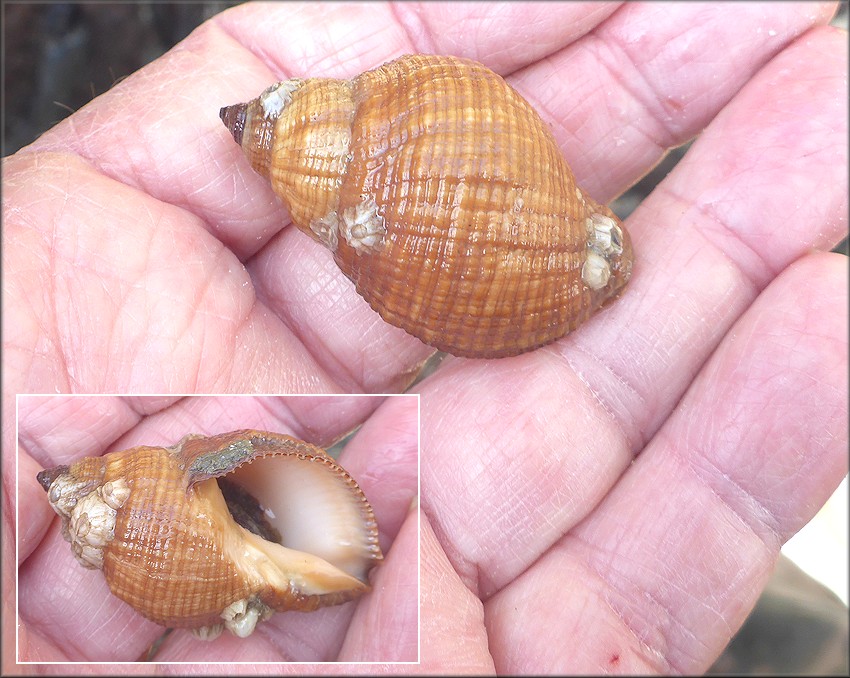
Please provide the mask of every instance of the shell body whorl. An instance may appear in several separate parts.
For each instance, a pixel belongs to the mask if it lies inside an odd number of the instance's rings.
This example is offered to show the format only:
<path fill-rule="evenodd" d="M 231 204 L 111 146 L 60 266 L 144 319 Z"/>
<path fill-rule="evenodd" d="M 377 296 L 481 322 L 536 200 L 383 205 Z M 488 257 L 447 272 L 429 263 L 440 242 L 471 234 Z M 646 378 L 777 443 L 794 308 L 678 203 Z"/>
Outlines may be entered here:
<path fill-rule="evenodd" d="M 401 58 L 347 81 L 324 79 L 288 80 L 269 88 L 254 101 L 222 109 L 221 117 L 258 172 L 267 177 L 290 211 L 294 224 L 330 248 L 340 269 L 354 282 L 358 291 L 384 319 L 443 351 L 470 357 L 504 357 L 539 347 L 573 330 L 625 286 L 631 272 L 632 246 L 617 217 L 607 208 L 596 203 L 579 188 L 549 129 L 529 104 L 492 71 L 472 61 L 450 57 L 418 55 Z"/>
<path fill-rule="evenodd" d="M 63 520 L 62 531 L 82 566 L 102 570 L 111 591 L 146 617 L 165 626 L 192 628 L 203 637 L 212 638 L 225 626 L 238 635 L 249 635 L 258 621 L 268 618 L 275 610 L 310 610 L 351 600 L 369 589 L 368 572 L 382 558 L 373 511 L 354 479 L 321 449 L 282 434 L 245 430 L 210 437 L 188 436 L 174 447 L 138 447 L 97 457 L 86 457 L 70 465 L 40 472 L 39 477 L 52 507 Z"/>

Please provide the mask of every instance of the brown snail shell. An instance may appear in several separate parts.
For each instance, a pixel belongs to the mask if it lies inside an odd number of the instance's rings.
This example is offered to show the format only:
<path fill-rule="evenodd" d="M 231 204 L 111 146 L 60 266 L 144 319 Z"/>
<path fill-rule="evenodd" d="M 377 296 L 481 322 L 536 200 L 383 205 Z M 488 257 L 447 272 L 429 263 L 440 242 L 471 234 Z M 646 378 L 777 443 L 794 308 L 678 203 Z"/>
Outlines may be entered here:
<path fill-rule="evenodd" d="M 373 511 L 354 479 L 322 449 L 285 435 L 246 429 L 210 437 L 189 435 L 173 447 L 138 447 L 97 457 L 85 457 L 72 464 L 39 472 L 38 479 L 48 493 L 48 501 L 62 520 L 62 529 L 78 560 L 87 568 L 101 568 L 111 591 L 146 617 L 164 626 L 192 628 L 200 637 L 213 638 L 225 627 L 241 637 L 251 634 L 257 622 L 268 618 L 276 610 L 308 610 L 346 602 L 369 590 L 368 572 L 382 558 Z"/>
<path fill-rule="evenodd" d="M 357 290 L 384 319 L 437 348 L 466 357 L 505 357 L 544 345 L 572 331 L 623 289 L 632 271 L 631 243 L 618 218 L 607 207 L 597 204 L 579 188 L 549 129 L 530 105 L 498 75 L 474 61 L 447 56 L 415 55 L 403 57 L 347 81 L 315 78 L 286 80 L 271 86 L 251 102 L 221 108 L 220 116 L 256 171 L 268 179 L 288 208 L 294 225 L 330 248 L 339 267 L 355 284 Z"/>

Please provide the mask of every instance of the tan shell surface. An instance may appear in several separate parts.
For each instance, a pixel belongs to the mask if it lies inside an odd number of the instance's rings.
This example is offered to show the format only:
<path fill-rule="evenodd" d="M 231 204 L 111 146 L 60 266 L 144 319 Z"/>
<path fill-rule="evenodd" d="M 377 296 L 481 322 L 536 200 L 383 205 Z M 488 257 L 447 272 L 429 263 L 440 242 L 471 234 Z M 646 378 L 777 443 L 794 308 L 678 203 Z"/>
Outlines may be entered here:
<path fill-rule="evenodd" d="M 251 165 L 269 178 L 290 209 L 294 223 L 315 237 L 318 224 L 331 224 L 374 207 L 380 232 L 373 246 L 353 248 L 342 234 L 318 238 L 330 246 L 342 271 L 354 282 L 359 293 L 387 320 L 431 345 L 454 354 L 473 357 L 509 356 L 546 344 L 576 328 L 623 288 L 631 272 L 631 245 L 624 231 L 622 252 L 609 258 L 611 276 L 601 289 L 592 289 L 581 277 L 588 254 L 588 223 L 593 215 L 605 216 L 621 227 L 613 213 L 581 192 L 551 133 L 532 107 L 496 74 L 476 62 L 450 57 L 418 55 L 401 58 L 347 82 L 316 79 L 304 80 L 275 120 L 271 157 Z M 249 157 L 257 153 L 248 126 L 242 143 Z"/>

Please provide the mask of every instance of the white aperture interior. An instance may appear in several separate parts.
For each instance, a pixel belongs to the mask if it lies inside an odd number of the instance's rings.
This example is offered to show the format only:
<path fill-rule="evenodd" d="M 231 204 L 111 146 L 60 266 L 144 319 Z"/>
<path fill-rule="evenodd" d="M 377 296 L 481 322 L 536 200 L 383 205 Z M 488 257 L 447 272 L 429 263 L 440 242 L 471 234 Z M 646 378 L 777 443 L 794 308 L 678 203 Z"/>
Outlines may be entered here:
<path fill-rule="evenodd" d="M 205 517 L 211 518 L 223 528 L 221 547 L 226 555 L 259 592 L 269 586 L 277 594 L 306 595 L 323 595 L 362 590 L 367 587 L 360 579 L 350 574 L 324 557 L 298 549 L 290 548 L 268 541 L 237 524 L 231 515 L 215 478 L 198 483 L 194 488 L 201 506 L 209 512 Z"/>
<path fill-rule="evenodd" d="M 266 511 L 269 521 L 281 534 L 283 546 L 320 557 L 363 582 L 367 582 L 367 573 L 374 560 L 373 532 L 375 528 L 360 492 L 350 485 L 340 473 L 322 461 L 302 459 L 293 455 L 264 457 L 242 467 L 227 476 L 255 497 Z"/>

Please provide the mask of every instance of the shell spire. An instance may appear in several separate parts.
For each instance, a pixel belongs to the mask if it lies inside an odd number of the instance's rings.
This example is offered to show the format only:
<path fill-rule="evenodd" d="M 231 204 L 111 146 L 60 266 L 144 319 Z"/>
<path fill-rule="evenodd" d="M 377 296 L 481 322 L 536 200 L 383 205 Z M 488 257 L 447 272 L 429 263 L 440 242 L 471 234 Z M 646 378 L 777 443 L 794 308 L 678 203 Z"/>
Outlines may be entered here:
<path fill-rule="evenodd" d="M 245 124 L 247 104 L 242 103 L 220 108 L 220 117 L 225 126 L 231 133 L 235 142 L 241 147 Z"/>
<path fill-rule="evenodd" d="M 317 78 L 288 80 L 273 85 L 252 101 L 223 108 L 220 117 L 257 172 L 268 179 L 289 210 L 294 225 L 329 248 L 342 272 L 355 283 L 356 289 L 384 319 L 443 351 L 467 357 L 506 357 L 542 346 L 572 331 L 623 290 L 632 272 L 632 242 L 615 214 L 580 190 L 550 131 L 531 106 L 499 76 L 477 62 L 447 56 L 415 55 L 401 58 L 347 81 Z"/>

